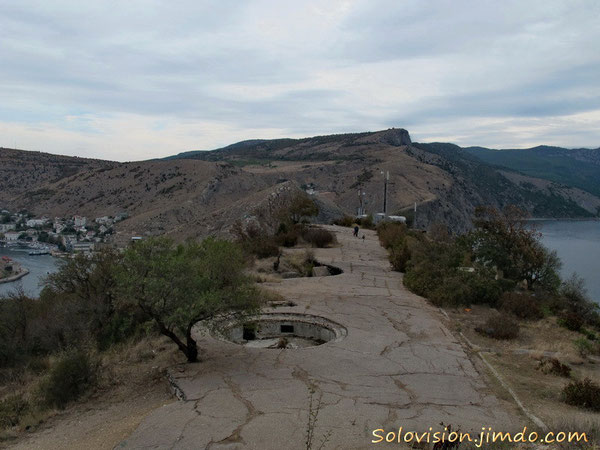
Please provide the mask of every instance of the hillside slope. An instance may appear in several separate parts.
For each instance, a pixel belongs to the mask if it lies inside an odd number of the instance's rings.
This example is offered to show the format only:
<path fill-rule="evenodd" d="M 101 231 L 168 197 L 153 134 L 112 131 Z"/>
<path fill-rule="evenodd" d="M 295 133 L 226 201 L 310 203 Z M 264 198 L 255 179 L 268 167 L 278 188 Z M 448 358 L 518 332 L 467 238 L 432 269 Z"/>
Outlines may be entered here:
<path fill-rule="evenodd" d="M 557 183 L 582 189 L 600 197 L 600 149 L 570 149 L 546 146 L 539 146 L 528 149 L 495 150 L 479 147 L 473 147 L 465 148 L 464 151 L 489 164 L 503 167 L 517 171 L 529 176 L 546 179 Z"/>
<path fill-rule="evenodd" d="M 47 155 L 31 152 L 3 153 L 4 161 L 9 161 L 15 171 L 26 178 L 20 185 L 12 175 L 0 180 L 1 204 L 13 210 L 25 208 L 38 215 L 65 216 L 80 214 L 91 218 L 128 212 L 130 218 L 118 224 L 115 239 L 123 242 L 133 235 L 169 234 L 178 239 L 227 232 L 234 222 L 255 220 L 268 227 L 276 226 L 276 212 L 292 197 L 303 190 L 310 191 L 322 210 L 319 220 L 328 221 L 342 214 L 356 214 L 361 196 L 366 213 L 380 212 L 383 208 L 384 173 L 391 173 L 388 188 L 388 213 L 412 214 L 413 204 L 418 203 L 417 225 L 423 229 L 435 222 L 446 223 L 455 233 L 469 229 L 474 208 L 479 205 L 492 205 L 500 208 L 509 204 L 519 205 L 539 217 L 591 217 L 600 206 L 600 198 L 586 192 L 486 164 L 459 147 L 448 144 L 412 144 L 408 132 L 402 129 L 390 129 L 385 131 L 314 137 L 314 138 L 246 141 L 210 152 L 189 152 L 165 159 L 130 163 L 117 163 Z"/>
<path fill-rule="evenodd" d="M 5 203 L 14 197 L 26 192 L 33 193 L 47 184 L 58 180 L 67 178 L 81 172 L 90 170 L 109 169 L 120 165 L 114 162 L 66 156 L 4 148 L 0 148 L 0 204 Z"/>

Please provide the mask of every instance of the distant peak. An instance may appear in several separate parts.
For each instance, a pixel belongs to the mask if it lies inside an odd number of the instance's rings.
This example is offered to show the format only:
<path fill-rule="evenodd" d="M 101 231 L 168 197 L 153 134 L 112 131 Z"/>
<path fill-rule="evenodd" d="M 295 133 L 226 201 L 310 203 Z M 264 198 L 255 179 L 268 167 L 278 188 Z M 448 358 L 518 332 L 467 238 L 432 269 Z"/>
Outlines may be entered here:
<path fill-rule="evenodd" d="M 400 128 L 390 128 L 390 129 L 374 133 L 378 136 L 380 142 L 395 146 L 411 145 L 411 139 L 409 133 L 406 129 Z"/>

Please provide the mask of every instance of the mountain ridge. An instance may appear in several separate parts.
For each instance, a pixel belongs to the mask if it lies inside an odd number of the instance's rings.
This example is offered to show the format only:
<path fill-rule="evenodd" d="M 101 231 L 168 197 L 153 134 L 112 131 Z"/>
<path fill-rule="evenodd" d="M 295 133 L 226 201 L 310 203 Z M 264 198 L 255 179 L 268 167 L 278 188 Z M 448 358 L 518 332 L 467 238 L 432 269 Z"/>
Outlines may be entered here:
<path fill-rule="evenodd" d="M 65 216 L 78 214 L 94 217 L 128 212 L 129 218 L 119 224 L 115 238 L 124 240 L 131 235 L 170 234 L 177 239 L 227 233 L 235 221 L 257 221 L 268 228 L 277 225 L 273 207 L 282 207 L 294 195 L 308 190 L 323 210 L 319 220 L 325 222 L 343 214 L 355 215 L 359 205 L 359 191 L 367 213 L 381 212 L 383 205 L 383 173 L 391 172 L 388 188 L 388 212 L 411 216 L 414 203 L 418 205 L 418 226 L 423 229 L 436 222 L 444 223 L 454 232 L 466 231 L 471 225 L 470 218 L 475 207 L 484 204 L 501 208 L 509 204 L 517 204 L 534 215 L 548 217 L 594 217 L 600 212 L 600 198 L 583 190 L 487 163 L 458 146 L 444 143 L 430 144 L 412 143 L 408 131 L 400 127 L 381 131 L 320 136 L 300 139 L 246 140 L 209 152 L 187 152 L 164 159 L 123 163 L 47 155 L 23 151 L 0 152 L 0 162 L 5 174 L 13 174 L 8 178 L 0 179 L 0 207 L 27 209 L 36 215 Z"/>

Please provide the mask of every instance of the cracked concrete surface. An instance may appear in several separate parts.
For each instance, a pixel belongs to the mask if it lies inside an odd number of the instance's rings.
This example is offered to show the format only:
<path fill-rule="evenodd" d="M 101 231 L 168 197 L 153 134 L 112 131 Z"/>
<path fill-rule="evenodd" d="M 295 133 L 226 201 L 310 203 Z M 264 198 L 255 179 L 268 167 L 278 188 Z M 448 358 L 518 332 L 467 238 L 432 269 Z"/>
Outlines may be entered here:
<path fill-rule="evenodd" d="M 459 342 L 442 323 L 438 310 L 403 287 L 401 274 L 391 271 L 385 250 L 381 248 L 374 233 L 366 230 L 366 239 L 355 239 L 350 228 L 327 227 L 336 232 L 340 247 L 315 251 L 316 257 L 324 263 L 334 265 L 344 270 L 344 274 L 327 277 L 289 279 L 268 286 L 296 303 L 294 307 L 277 308 L 277 312 L 296 312 L 322 316 L 344 325 L 349 332 L 343 340 L 315 347 L 283 350 L 249 348 L 218 340 L 198 330 L 198 342 L 203 351 L 203 362 L 180 367 L 170 373 L 187 398 L 154 410 L 119 448 L 224 449 L 304 449 L 306 444 L 310 392 L 322 398 L 314 434 L 315 449 L 325 434 L 331 434 L 324 448 L 366 448 L 371 445 L 372 431 L 377 428 L 427 431 L 443 422 L 476 433 L 482 426 L 509 429 L 514 423 L 488 388 Z"/>

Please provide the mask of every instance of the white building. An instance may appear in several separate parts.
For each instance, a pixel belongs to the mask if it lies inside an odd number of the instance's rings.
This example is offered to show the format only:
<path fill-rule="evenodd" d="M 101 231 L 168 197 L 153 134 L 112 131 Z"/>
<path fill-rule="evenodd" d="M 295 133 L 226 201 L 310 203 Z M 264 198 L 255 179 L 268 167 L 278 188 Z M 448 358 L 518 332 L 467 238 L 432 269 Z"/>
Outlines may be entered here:
<path fill-rule="evenodd" d="M 12 231 L 4 233 L 5 238 L 7 242 L 15 242 L 17 241 L 20 234 L 19 232 L 13 232 Z"/>
<path fill-rule="evenodd" d="M 77 242 L 77 236 L 75 235 L 62 235 L 62 242 L 65 248 L 68 250 L 72 248 L 72 244 Z"/>
<path fill-rule="evenodd" d="M 15 230 L 16 226 L 16 224 L 12 223 L 8 223 L 4 224 L 0 224 L 0 232 L 4 233 L 5 232 L 13 230 Z"/>
<path fill-rule="evenodd" d="M 42 226 L 49 222 L 47 218 L 42 218 L 40 219 L 30 219 L 26 221 L 26 225 L 31 228 L 36 227 Z"/>
<path fill-rule="evenodd" d="M 94 243 L 92 242 L 75 242 L 71 244 L 71 250 L 74 252 L 89 252 L 93 251 L 94 247 Z"/>
<path fill-rule="evenodd" d="M 113 219 L 107 216 L 103 216 L 95 219 L 95 222 L 102 225 L 112 225 L 113 223 Z"/>
<path fill-rule="evenodd" d="M 77 215 L 73 217 L 74 225 L 76 228 L 79 227 L 85 227 L 87 223 L 87 218 L 82 216 L 77 216 Z"/>

